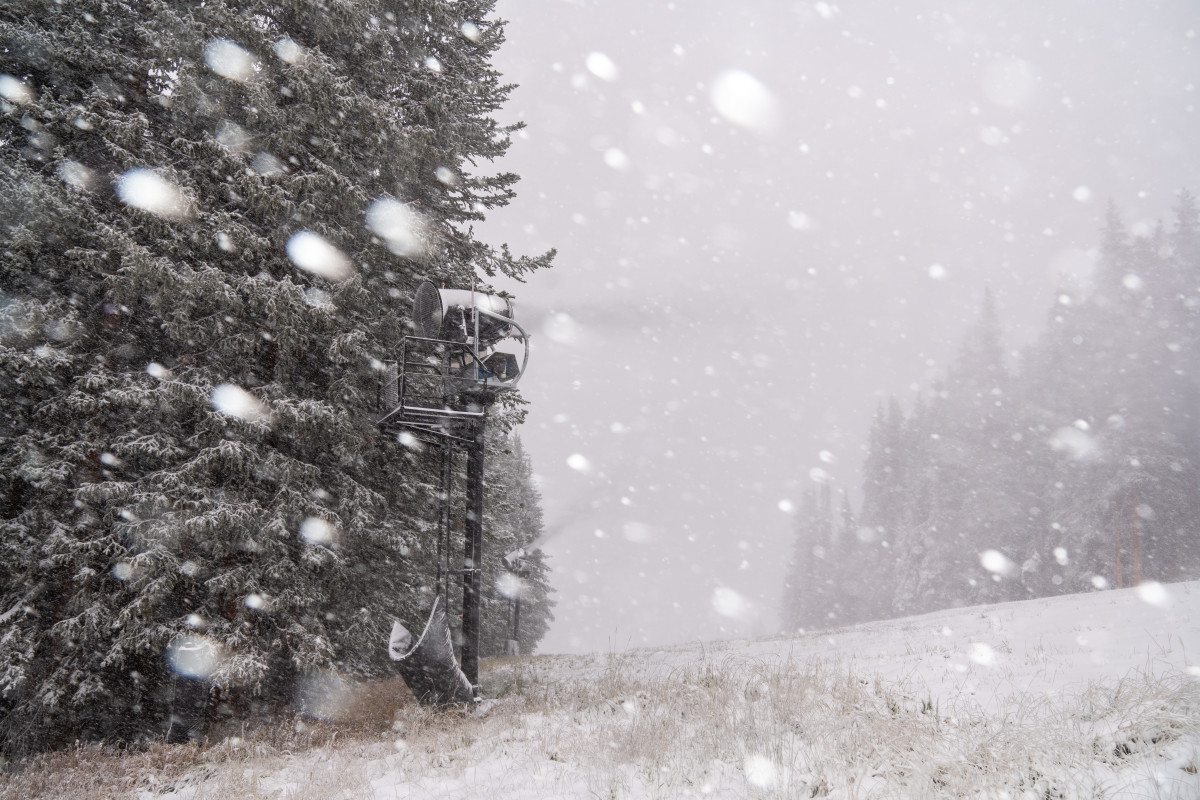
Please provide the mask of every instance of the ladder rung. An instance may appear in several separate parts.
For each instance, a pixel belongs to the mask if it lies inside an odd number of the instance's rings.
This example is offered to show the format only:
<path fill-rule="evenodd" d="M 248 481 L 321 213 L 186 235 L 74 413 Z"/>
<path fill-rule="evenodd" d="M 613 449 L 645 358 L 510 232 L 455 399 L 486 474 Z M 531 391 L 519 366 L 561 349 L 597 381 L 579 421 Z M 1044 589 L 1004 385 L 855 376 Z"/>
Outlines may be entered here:
<path fill-rule="evenodd" d="M 449 409 L 444 409 L 404 406 L 401 410 L 401 414 L 413 413 L 422 415 L 473 417 L 482 417 L 484 412 L 461 411 L 457 411 Z"/>

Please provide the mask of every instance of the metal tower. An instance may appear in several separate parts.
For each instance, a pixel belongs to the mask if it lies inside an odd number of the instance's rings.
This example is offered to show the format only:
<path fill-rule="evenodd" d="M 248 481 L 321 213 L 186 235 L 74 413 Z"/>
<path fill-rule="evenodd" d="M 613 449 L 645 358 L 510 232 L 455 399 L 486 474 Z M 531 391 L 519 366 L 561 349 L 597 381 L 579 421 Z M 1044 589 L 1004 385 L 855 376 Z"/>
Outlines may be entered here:
<path fill-rule="evenodd" d="M 488 409 L 502 392 L 514 389 L 526 368 L 529 352 L 528 334 L 515 322 L 513 305 L 510 299 L 469 290 L 438 289 L 428 280 L 419 286 L 414 301 L 415 334 L 403 338 L 399 362 L 389 365 L 382 391 L 383 414 L 379 420 L 380 427 L 399 436 L 411 435 L 440 446 L 442 459 L 436 594 L 445 600 L 451 575 L 461 575 L 463 592 L 460 667 L 477 698 L 480 619 L 480 593 L 482 584 L 484 453 Z M 465 544 L 461 569 L 452 569 L 449 548 L 455 453 L 466 453 Z"/>

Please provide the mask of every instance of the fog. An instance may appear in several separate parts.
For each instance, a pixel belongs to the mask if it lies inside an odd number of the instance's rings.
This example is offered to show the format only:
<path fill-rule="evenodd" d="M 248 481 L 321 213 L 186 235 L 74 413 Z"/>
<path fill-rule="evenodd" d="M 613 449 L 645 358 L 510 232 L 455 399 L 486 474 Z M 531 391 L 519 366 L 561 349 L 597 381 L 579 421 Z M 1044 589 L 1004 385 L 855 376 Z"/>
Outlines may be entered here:
<path fill-rule="evenodd" d="M 542 651 L 583 651 L 772 633 L 791 546 L 791 509 L 811 481 L 827 481 L 856 498 L 865 437 L 877 404 L 894 394 L 906 405 L 948 366 L 987 286 L 995 293 L 1012 358 L 1035 338 L 1058 287 L 1087 285 L 1108 199 L 1134 229 L 1148 230 L 1169 211 L 1179 188 L 1199 189 L 1197 81 L 1200 76 L 1200 6 L 1194 2 L 922 3 L 692 3 L 502 2 L 497 13 L 510 24 L 495 65 L 516 88 L 500 119 L 528 123 L 500 167 L 522 175 L 516 202 L 492 216 L 482 234 L 521 253 L 558 248 L 556 267 L 521 284 L 504 283 L 537 337 L 522 391 L 530 411 L 521 435 L 541 482 L 558 607 Z"/>

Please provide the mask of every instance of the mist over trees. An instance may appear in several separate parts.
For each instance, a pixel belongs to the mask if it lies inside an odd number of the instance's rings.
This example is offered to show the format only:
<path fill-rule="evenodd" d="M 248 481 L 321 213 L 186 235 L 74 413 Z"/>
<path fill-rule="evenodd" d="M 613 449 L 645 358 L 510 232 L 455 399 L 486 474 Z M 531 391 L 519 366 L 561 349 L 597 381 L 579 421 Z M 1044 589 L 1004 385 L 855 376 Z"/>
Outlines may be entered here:
<path fill-rule="evenodd" d="M 789 628 L 825 627 L 958 606 L 1193 578 L 1200 573 L 1200 247 L 1200 218 L 1194 196 L 1185 191 L 1178 197 L 1173 224 L 1144 236 L 1131 236 L 1110 204 L 1101 236 L 1098 266 L 1091 286 L 1061 286 L 1041 337 L 1014 366 L 1005 363 L 1001 326 L 994 299 L 988 292 L 950 370 L 906 413 L 894 398 L 875 413 L 863 469 L 862 506 L 857 516 L 837 508 L 829 486 L 814 488 L 798 510 L 794 553 L 785 587 L 782 617 Z"/>
<path fill-rule="evenodd" d="M 520 258 L 475 239 L 471 224 L 512 199 L 516 175 L 490 170 L 515 131 L 492 118 L 511 90 L 489 64 L 504 35 L 488 1 L 204 3 L 13 0 L 0 8 L 0 386 L 5 402 L 0 414 L 0 736 L 10 753 L 87 738 L 130 739 L 160 730 L 178 671 L 203 678 L 222 713 L 287 703 L 296 680 L 328 672 L 360 679 L 388 672 L 386 644 L 392 618 L 421 619 L 431 599 L 438 474 L 434 455 L 381 436 L 374 424 L 382 368 L 407 332 L 412 293 L 422 280 L 469 286 L 478 270 L 517 278 L 550 263 L 550 255 Z M 506 435 L 523 416 L 515 403 L 496 414 L 491 515 L 503 548 L 528 543 L 539 534 L 540 514 L 526 459 Z M 523 645 L 531 650 L 548 623 L 544 564 L 536 563 Z M 181 641 L 203 655 L 203 663 L 181 666 L 169 658 Z M 489 610 L 508 602 L 487 585 Z"/>

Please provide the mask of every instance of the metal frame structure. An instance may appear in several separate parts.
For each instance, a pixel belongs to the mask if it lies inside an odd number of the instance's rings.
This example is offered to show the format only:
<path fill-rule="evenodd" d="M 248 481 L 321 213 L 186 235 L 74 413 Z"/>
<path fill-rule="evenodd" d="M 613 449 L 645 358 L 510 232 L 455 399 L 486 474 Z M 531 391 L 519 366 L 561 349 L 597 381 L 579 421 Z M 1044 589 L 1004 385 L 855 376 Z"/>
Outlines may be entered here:
<path fill-rule="evenodd" d="M 417 291 L 418 331 L 424 335 L 403 337 L 399 362 L 388 365 L 381 396 L 384 413 L 377 422 L 383 429 L 406 432 L 440 445 L 442 457 L 437 554 L 437 594 L 447 596 L 450 576 L 461 575 L 463 596 L 460 666 L 478 698 L 478 672 L 483 541 L 484 452 L 488 408 L 496 401 L 499 393 L 515 387 L 529 360 L 529 340 L 526 331 L 510 317 L 483 308 L 472 290 L 469 309 L 457 308 L 459 322 L 465 329 L 469 315 L 472 327 L 463 331 L 443 325 L 444 310 L 439 306 L 433 322 L 422 321 L 421 303 L 428 305 L 432 284 L 426 283 Z M 450 569 L 450 525 L 453 496 L 454 455 L 457 448 L 467 453 L 463 562 L 461 569 Z M 495 359 L 489 348 L 481 355 L 480 318 L 487 319 L 494 339 L 510 337 L 509 327 L 525 345 L 519 369 L 510 357 Z M 462 340 L 437 337 L 457 333 Z M 492 300 L 492 296 L 479 294 L 478 298 Z"/>

